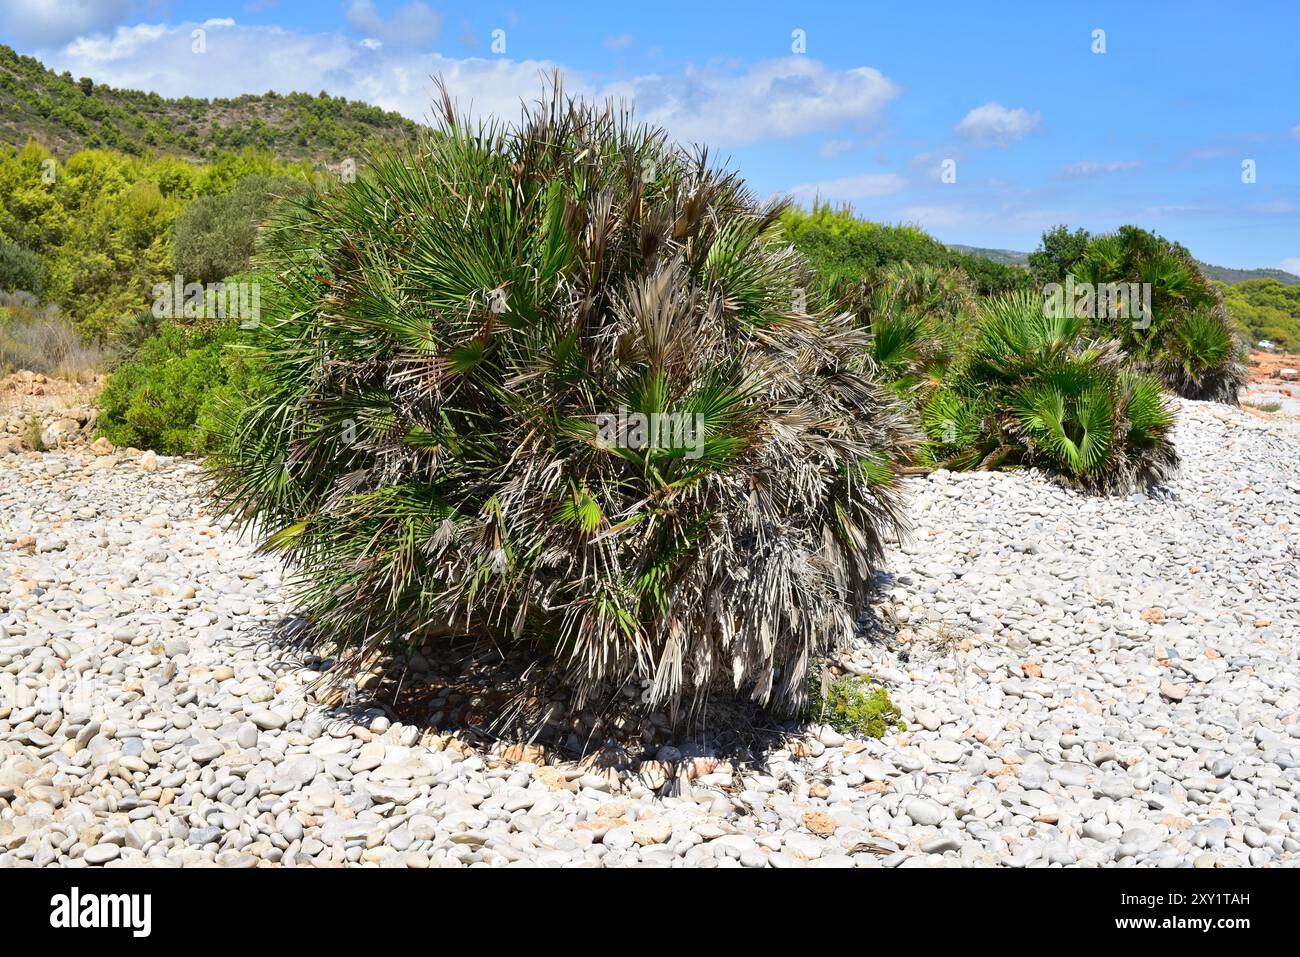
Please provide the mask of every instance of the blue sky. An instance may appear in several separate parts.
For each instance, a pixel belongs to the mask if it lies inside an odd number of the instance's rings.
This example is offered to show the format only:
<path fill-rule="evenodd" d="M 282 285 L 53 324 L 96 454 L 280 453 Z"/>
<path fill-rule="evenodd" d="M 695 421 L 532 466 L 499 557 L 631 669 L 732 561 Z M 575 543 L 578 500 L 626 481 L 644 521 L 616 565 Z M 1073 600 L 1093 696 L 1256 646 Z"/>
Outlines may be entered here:
<path fill-rule="evenodd" d="M 1052 3 L 992 4 L 724 2 L 566 3 L 377 0 L 0 0 L 0 40 L 72 74 L 169 95 L 217 96 L 251 92 L 325 89 L 424 118 L 432 73 L 445 75 L 457 95 L 484 112 L 514 117 L 520 98 L 537 94 L 540 75 L 558 67 L 572 93 L 634 97 L 642 117 L 662 124 L 680 139 L 706 142 L 745 174 L 757 193 L 849 201 L 864 218 L 919 224 L 944 241 L 1018 249 L 1032 249 L 1043 229 L 1060 221 L 1098 231 L 1131 221 L 1181 240 L 1201 259 L 1227 266 L 1282 266 L 1300 272 L 1300 9 L 1296 3 Z M 194 29 L 206 30 L 203 54 L 192 51 Z M 1104 30 L 1105 53 L 1093 52 L 1095 30 Z M 1253 161 L 1254 182 L 1242 182 L 1246 161 Z M 956 181 L 944 182 L 945 160 Z"/>

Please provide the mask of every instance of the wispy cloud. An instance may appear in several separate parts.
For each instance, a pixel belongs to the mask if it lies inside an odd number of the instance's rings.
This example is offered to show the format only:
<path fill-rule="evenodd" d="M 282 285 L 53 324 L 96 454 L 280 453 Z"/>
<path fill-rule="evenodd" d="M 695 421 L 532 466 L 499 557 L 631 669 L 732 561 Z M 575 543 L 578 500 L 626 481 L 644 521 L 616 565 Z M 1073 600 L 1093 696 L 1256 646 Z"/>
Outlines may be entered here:
<path fill-rule="evenodd" d="M 797 202 L 807 204 L 818 198 L 824 201 L 849 201 L 876 198 L 897 193 L 906 188 L 907 182 L 904 177 L 893 173 L 855 175 L 854 176 L 798 185 L 791 188 L 788 193 Z"/>
<path fill-rule="evenodd" d="M 1083 178 L 1132 170 L 1143 168 L 1144 164 L 1141 160 L 1107 161 L 1084 160 L 1062 167 L 1061 175 L 1067 178 Z"/>
<path fill-rule="evenodd" d="M 1277 199 L 1253 204 L 1249 207 L 1256 212 L 1272 215 L 1286 215 L 1300 213 L 1300 203 L 1283 199 Z"/>
<path fill-rule="evenodd" d="M 1010 109 L 997 102 L 989 102 L 973 109 L 954 127 L 954 132 L 959 136 L 980 144 L 1005 146 L 1021 139 L 1037 127 L 1041 119 L 1039 112 L 1031 113 L 1022 108 Z"/>
<path fill-rule="evenodd" d="M 840 156 L 852 151 L 854 147 L 853 141 L 841 139 L 830 139 L 823 142 L 819 148 L 819 155 L 825 158 L 832 158 Z"/>
<path fill-rule="evenodd" d="M 603 43 L 606 49 L 614 51 L 625 49 L 631 45 L 634 39 L 630 32 L 606 37 Z"/>

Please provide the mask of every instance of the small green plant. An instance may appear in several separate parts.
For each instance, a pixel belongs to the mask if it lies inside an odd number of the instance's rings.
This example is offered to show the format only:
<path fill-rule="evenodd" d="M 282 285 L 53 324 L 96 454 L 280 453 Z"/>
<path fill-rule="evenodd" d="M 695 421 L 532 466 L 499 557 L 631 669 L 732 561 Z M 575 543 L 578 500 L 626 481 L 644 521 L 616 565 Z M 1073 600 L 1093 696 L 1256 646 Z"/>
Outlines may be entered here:
<path fill-rule="evenodd" d="M 34 414 L 27 419 L 27 441 L 29 445 L 34 451 L 41 452 L 46 451 L 46 447 L 42 437 L 43 427 L 42 418 Z"/>
<path fill-rule="evenodd" d="M 880 738 L 893 726 L 902 731 L 906 730 L 899 708 L 891 701 L 885 688 L 880 686 L 872 688 L 868 680 L 855 675 L 843 675 L 835 678 L 823 677 L 813 674 L 809 683 L 809 704 L 806 716 L 809 722 L 828 725 L 841 734 Z"/>
<path fill-rule="evenodd" d="M 1263 401 L 1253 402 L 1250 401 L 1241 403 L 1245 406 L 1256 411 L 1266 413 L 1275 413 L 1281 410 L 1281 403 L 1277 401 Z"/>

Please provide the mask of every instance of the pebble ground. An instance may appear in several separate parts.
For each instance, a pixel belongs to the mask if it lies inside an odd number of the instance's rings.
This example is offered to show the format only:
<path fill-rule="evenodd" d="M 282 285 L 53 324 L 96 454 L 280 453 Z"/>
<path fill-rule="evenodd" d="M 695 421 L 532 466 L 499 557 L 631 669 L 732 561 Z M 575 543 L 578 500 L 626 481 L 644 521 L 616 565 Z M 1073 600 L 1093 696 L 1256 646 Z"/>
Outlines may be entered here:
<path fill-rule="evenodd" d="M 876 741 L 814 727 L 750 763 L 729 760 L 700 743 L 666 747 L 638 762 L 536 764 L 532 748 L 483 754 L 453 736 L 372 716 L 333 718 L 313 701 L 310 665 L 264 636 L 286 608 L 280 569 L 205 513 L 194 463 L 82 451 L 0 458 L 0 866 L 621 866 L 1289 866 L 1299 861 L 1300 643 L 1300 423 L 1291 417 L 1184 401 L 1176 440 L 1185 462 L 1180 478 L 1154 494 L 1112 499 L 1077 496 L 1038 474 L 938 474 L 911 481 L 913 533 L 889 554 L 878 613 L 894 633 L 888 642 L 863 641 L 845 653 L 845 665 L 886 685 L 908 727 Z"/>

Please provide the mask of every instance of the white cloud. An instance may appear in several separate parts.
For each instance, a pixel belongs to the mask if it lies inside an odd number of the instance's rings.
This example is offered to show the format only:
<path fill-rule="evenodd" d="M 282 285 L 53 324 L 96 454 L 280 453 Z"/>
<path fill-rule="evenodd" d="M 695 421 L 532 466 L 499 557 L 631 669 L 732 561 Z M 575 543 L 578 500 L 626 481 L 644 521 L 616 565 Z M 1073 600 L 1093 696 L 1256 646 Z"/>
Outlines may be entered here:
<path fill-rule="evenodd" d="M 996 102 L 989 102 L 973 109 L 954 127 L 954 132 L 958 135 L 976 142 L 1004 146 L 1023 138 L 1039 124 L 1041 116 L 1038 112 L 1030 113 L 1023 108 L 1009 109 Z"/>
<path fill-rule="evenodd" d="M 790 196 L 798 202 L 810 203 L 815 199 L 826 201 L 846 201 L 876 198 L 900 192 L 907 184 L 905 179 L 896 173 L 869 174 L 798 185 L 789 190 Z"/>
<path fill-rule="evenodd" d="M 746 67 L 691 67 L 679 74 L 642 76 L 616 83 L 545 60 L 512 60 L 502 57 L 452 57 L 391 47 L 386 37 L 368 31 L 365 39 L 383 41 L 380 46 L 336 33 L 303 33 L 272 26 L 234 24 L 209 30 L 205 54 L 191 53 L 190 24 L 144 25 L 118 28 L 112 35 L 78 40 L 46 58 L 48 65 L 115 86 L 153 91 L 165 96 L 229 97 L 247 93 L 325 90 L 333 94 L 361 99 L 420 121 L 427 120 L 433 99 L 433 76 L 442 75 L 456 99 L 475 114 L 516 119 L 522 102 L 537 99 L 543 79 L 559 68 L 569 93 L 594 98 L 619 97 L 636 102 L 638 119 L 663 125 L 679 140 L 729 146 L 771 138 L 832 131 L 844 124 L 869 122 L 899 89 L 874 68 L 837 70 L 805 57 L 759 62 Z"/>
<path fill-rule="evenodd" d="M 1300 257 L 1283 259 L 1279 264 L 1279 268 L 1292 274 L 1300 276 Z"/>
<path fill-rule="evenodd" d="M 604 43 L 605 48 L 613 51 L 625 49 L 631 45 L 634 39 L 631 33 L 625 33 L 617 35 L 609 36 L 605 38 Z"/>
<path fill-rule="evenodd" d="M 1116 161 L 1100 161 L 1086 160 L 1067 165 L 1061 171 L 1062 175 L 1068 178 L 1080 178 L 1125 171 L 1141 168 L 1145 164 L 1138 160 Z"/>
<path fill-rule="evenodd" d="M 66 43 L 80 36 L 109 29 L 126 20 L 137 6 L 136 0 L 4 0 L 0 5 L 0 33 L 10 34 L 20 46 L 45 49 Z"/>
<path fill-rule="evenodd" d="M 968 209 L 954 205 L 924 205 L 907 207 L 903 212 L 905 221 L 917 224 L 925 230 L 932 233 L 937 230 L 970 223 L 974 217 Z"/>
<path fill-rule="evenodd" d="M 435 12 L 425 3 L 418 0 L 397 8 L 386 18 L 375 9 L 373 0 L 353 0 L 347 11 L 348 22 L 357 32 L 369 37 L 377 38 L 393 46 L 414 46 L 432 42 L 438 38 L 441 28 L 441 16 Z"/>
<path fill-rule="evenodd" d="M 1253 204 L 1250 208 L 1260 213 L 1286 215 L 1300 212 L 1300 203 L 1283 199 L 1276 199 Z"/>
<path fill-rule="evenodd" d="M 97 63 L 112 62 L 132 57 L 145 46 L 168 37 L 168 28 L 160 24 L 142 24 L 130 27 L 119 27 L 112 36 L 97 35 L 78 38 L 68 45 L 66 53 L 84 66 L 92 66 Z M 183 37 L 177 36 L 177 40 L 190 40 L 187 32 Z M 187 41 L 185 45 L 188 52 L 190 45 Z M 57 57 L 51 62 L 59 62 Z"/>
<path fill-rule="evenodd" d="M 1291 129 L 1290 133 L 1293 138 L 1300 139 L 1300 123 Z"/>
<path fill-rule="evenodd" d="M 690 66 L 680 75 L 643 77 L 612 87 L 610 91 L 636 100 L 640 117 L 663 126 L 685 141 L 741 145 L 764 139 L 792 136 L 836 128 L 845 122 L 860 122 L 875 116 L 888 101 L 899 95 L 899 88 L 874 68 L 835 70 L 805 56 L 753 63 L 741 72 L 724 72 Z"/>
<path fill-rule="evenodd" d="M 853 141 L 840 139 L 831 139 L 823 142 L 819 148 L 819 155 L 825 158 L 833 158 L 844 154 L 850 152 L 854 149 Z"/>

